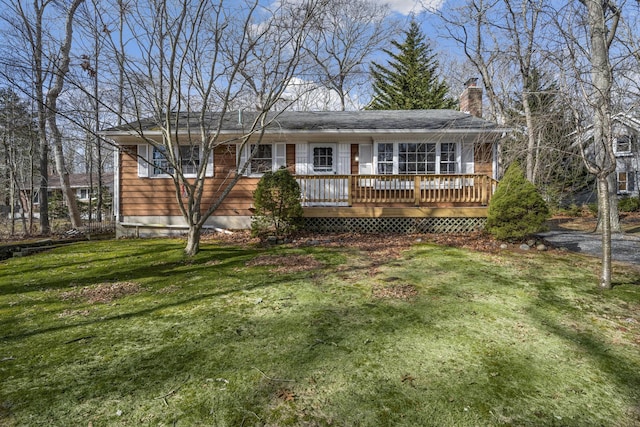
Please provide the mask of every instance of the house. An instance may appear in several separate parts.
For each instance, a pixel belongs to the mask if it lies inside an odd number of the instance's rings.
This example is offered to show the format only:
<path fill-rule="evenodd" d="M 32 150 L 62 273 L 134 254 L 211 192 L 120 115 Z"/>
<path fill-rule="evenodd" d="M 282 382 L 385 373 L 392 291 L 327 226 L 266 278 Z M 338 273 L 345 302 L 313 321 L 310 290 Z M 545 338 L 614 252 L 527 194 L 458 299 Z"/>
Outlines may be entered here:
<path fill-rule="evenodd" d="M 300 185 L 306 226 L 309 230 L 394 231 L 466 231 L 481 228 L 486 220 L 487 206 L 497 183 L 497 145 L 506 130 L 482 118 L 482 90 L 470 80 L 461 96 L 461 111 L 441 110 L 307 112 L 279 112 L 275 121 L 267 127 L 254 157 L 249 160 L 248 151 L 254 146 L 247 144 L 245 150 L 233 139 L 242 135 L 242 129 L 256 117 L 251 111 L 227 113 L 222 119 L 221 135 L 227 143 L 219 144 L 207 162 L 206 204 L 215 200 L 224 184 L 246 161 L 250 162 L 244 174 L 210 219 L 207 226 L 228 229 L 249 228 L 252 214 L 252 194 L 262 174 L 284 166 L 291 170 Z M 118 236 L 172 234 L 184 231 L 185 225 L 177 204 L 173 181 L 168 174 L 162 150 L 146 143 L 147 139 L 161 138 L 161 133 L 153 123 L 138 123 L 106 130 L 104 134 L 119 146 L 116 161 L 114 199 Z M 186 152 L 195 148 L 185 145 L 180 148 L 186 170 L 205 160 Z M 221 119 L 220 114 L 212 113 L 210 119 L 216 123 Z M 139 130 L 144 132 L 145 139 L 141 138 Z"/>
<path fill-rule="evenodd" d="M 89 203 L 90 198 L 95 202 L 95 197 L 98 185 L 98 176 L 95 174 L 91 175 L 86 173 L 71 173 L 69 176 L 70 189 L 74 192 L 78 202 Z M 21 197 L 28 199 L 30 197 L 33 199 L 34 212 L 39 212 L 40 199 L 39 182 L 34 181 L 32 185 L 30 181 L 21 184 Z M 50 174 L 48 177 L 48 197 L 50 201 L 56 198 L 62 202 L 62 187 L 60 183 L 60 176 L 56 174 Z M 111 172 L 105 172 L 102 176 L 102 181 L 104 193 L 109 195 L 104 197 L 110 199 L 113 194 L 114 188 L 114 174 Z M 29 207 L 29 203 L 25 200 L 24 205 Z M 31 197 L 31 189 L 33 187 L 33 194 Z"/>
<path fill-rule="evenodd" d="M 618 113 L 612 117 L 613 143 L 613 152 L 615 157 L 616 165 L 614 174 L 615 178 L 617 194 L 622 197 L 639 197 L 639 192 L 638 184 L 640 167 L 640 146 L 638 138 L 640 134 L 640 119 L 634 117 L 624 113 Z M 593 129 L 590 125 L 580 137 L 583 142 L 591 142 L 593 135 Z M 589 156 L 595 156 L 593 146 L 588 145 L 586 154 Z"/>
<path fill-rule="evenodd" d="M 638 136 L 640 133 L 640 120 L 625 114 L 618 114 L 613 117 L 613 124 L 614 138 L 613 149 L 616 160 L 616 167 L 615 174 L 617 186 L 617 193 L 622 196 L 632 196 L 636 197 L 639 195 L 638 186 L 638 173 L 640 170 L 640 146 L 638 143 Z"/>

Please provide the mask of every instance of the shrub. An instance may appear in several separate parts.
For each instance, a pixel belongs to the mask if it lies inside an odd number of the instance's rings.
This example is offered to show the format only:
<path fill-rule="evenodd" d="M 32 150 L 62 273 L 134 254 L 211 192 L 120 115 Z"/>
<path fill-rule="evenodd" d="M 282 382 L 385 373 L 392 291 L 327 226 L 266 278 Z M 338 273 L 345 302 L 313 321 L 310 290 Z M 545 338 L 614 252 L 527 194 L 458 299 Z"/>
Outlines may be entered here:
<path fill-rule="evenodd" d="M 487 231 L 498 239 L 503 240 L 521 239 L 542 230 L 545 222 L 549 217 L 549 209 L 534 185 L 525 179 L 523 172 L 518 163 L 513 163 L 506 172 L 490 202 L 487 221 Z"/>
<path fill-rule="evenodd" d="M 634 212 L 640 210 L 640 197 L 624 197 L 619 200 L 618 206 L 620 212 Z"/>
<path fill-rule="evenodd" d="M 300 199 L 300 187 L 289 171 L 282 167 L 278 171 L 265 173 L 259 182 L 254 193 L 254 205 L 255 211 L 252 220 L 252 232 L 254 236 L 264 237 L 270 235 L 280 238 L 288 236 L 299 226 L 302 215 L 302 209 Z"/>

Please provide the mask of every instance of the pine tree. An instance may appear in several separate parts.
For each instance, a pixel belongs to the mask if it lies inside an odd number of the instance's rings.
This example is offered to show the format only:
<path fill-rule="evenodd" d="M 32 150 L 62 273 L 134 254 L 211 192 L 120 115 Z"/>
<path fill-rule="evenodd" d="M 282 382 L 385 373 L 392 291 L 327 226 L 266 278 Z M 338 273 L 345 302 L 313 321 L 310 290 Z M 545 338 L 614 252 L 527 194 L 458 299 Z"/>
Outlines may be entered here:
<path fill-rule="evenodd" d="M 455 108 L 456 101 L 447 97 L 449 89 L 447 84 L 439 79 L 437 74 L 439 65 L 435 55 L 420 29 L 416 20 L 411 22 L 409 30 L 404 32 L 406 37 L 403 43 L 394 40 L 390 43 L 399 51 L 395 53 L 387 49 L 382 51 L 391 57 L 387 67 L 373 62 L 370 71 L 373 78 L 374 97 L 366 109 L 378 110 L 443 109 Z"/>

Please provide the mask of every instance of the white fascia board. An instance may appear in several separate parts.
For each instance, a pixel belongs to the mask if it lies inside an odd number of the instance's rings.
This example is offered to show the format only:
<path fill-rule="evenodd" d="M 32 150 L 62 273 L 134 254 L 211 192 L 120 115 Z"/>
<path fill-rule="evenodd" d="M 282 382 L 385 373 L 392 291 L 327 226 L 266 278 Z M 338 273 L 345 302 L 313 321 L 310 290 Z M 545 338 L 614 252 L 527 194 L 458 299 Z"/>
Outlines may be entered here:
<path fill-rule="evenodd" d="M 391 135 L 430 135 L 434 136 L 443 135 L 502 135 L 512 130 L 504 128 L 486 129 L 424 129 L 416 128 L 414 129 L 335 129 L 313 130 L 287 130 L 279 129 L 271 130 L 267 129 L 264 134 L 269 136 L 280 135 L 309 137 L 314 136 L 353 135 L 368 136 Z M 105 137 L 114 139 L 119 143 L 137 143 L 146 142 L 149 140 L 157 140 L 162 138 L 162 132 L 155 130 L 141 133 L 126 131 L 121 131 L 105 133 Z M 219 134 L 222 138 L 229 137 L 228 143 L 235 143 L 234 138 L 240 138 L 246 135 L 235 131 L 221 131 Z M 176 135 L 196 135 L 192 132 L 180 131 Z M 225 143 L 225 141 L 218 141 L 218 143 Z M 255 132 L 256 136 L 260 132 Z"/>

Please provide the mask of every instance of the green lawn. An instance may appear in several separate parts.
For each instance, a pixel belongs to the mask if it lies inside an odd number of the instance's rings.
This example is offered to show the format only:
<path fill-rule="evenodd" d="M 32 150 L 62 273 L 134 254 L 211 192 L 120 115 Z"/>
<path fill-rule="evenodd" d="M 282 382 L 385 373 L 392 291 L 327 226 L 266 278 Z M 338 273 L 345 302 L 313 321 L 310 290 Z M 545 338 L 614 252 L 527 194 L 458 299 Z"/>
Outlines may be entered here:
<path fill-rule="evenodd" d="M 177 240 L 123 240 L 75 244 L 46 253 L 0 262 L 0 425 L 92 426 L 137 425 L 276 426 L 397 426 L 639 426 L 640 417 L 640 272 L 617 265 L 614 291 L 597 291 L 597 260 L 559 252 L 486 254 L 419 242 L 397 257 L 328 246 L 257 248 L 205 243 L 199 256 L 187 260 L 182 254 L 184 242 Z"/>

